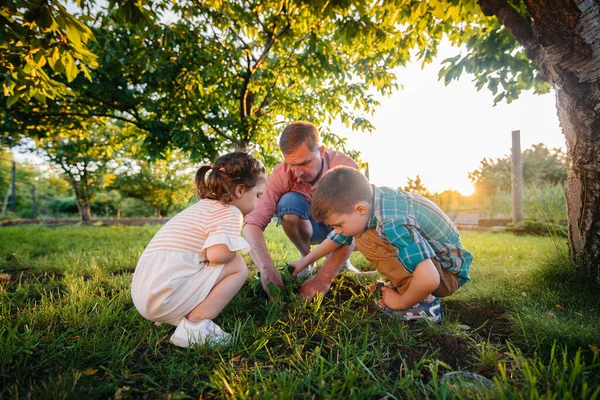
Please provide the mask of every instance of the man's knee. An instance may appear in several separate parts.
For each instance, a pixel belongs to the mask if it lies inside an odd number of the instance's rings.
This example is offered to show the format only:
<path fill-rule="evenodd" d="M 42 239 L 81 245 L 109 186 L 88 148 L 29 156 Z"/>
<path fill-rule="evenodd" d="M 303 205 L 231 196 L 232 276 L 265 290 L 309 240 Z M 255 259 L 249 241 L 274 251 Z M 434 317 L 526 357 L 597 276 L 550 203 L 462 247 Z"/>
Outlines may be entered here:
<path fill-rule="evenodd" d="M 281 221 L 282 225 L 287 226 L 293 225 L 297 225 L 302 222 L 300 221 L 306 221 L 299 216 L 295 214 L 283 214 L 285 215 L 281 215 Z"/>
<path fill-rule="evenodd" d="M 310 215 L 310 204 L 300 193 L 294 192 L 288 192 L 283 195 L 280 199 L 277 205 L 276 213 L 279 220 L 279 224 L 283 222 L 283 218 L 288 215 L 294 215 L 300 218 L 305 220 L 309 219 Z"/>

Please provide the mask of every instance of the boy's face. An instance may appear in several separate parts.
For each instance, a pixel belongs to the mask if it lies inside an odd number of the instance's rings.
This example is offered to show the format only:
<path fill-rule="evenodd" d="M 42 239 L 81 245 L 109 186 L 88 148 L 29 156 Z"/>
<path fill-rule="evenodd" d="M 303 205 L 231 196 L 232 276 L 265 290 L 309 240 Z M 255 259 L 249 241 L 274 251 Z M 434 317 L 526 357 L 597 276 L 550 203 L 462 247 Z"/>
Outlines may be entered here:
<path fill-rule="evenodd" d="M 322 154 L 325 148 L 322 146 L 316 151 L 311 150 L 305 142 L 301 146 L 287 154 L 283 154 L 284 159 L 286 164 L 290 166 L 292 172 L 299 181 L 307 183 L 312 183 L 320 174 L 322 167 Z"/>
<path fill-rule="evenodd" d="M 368 203 L 364 202 L 358 202 L 350 213 L 330 213 L 325 219 L 325 223 L 333 228 L 336 233 L 340 233 L 347 237 L 353 237 L 361 235 L 365 230 L 368 224 L 370 217 L 370 211 Z"/>

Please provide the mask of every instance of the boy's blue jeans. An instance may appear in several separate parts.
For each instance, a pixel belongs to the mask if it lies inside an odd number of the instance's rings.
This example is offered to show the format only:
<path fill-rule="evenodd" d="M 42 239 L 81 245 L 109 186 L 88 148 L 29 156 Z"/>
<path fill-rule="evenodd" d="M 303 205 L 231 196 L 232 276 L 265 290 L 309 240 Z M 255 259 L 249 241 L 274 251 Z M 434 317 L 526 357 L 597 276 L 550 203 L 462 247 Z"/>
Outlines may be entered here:
<path fill-rule="evenodd" d="M 310 204 L 299 192 L 289 192 L 282 195 L 277 205 L 276 214 L 278 219 L 277 226 L 281 225 L 282 217 L 283 215 L 290 214 L 296 215 L 303 219 L 310 221 L 313 232 L 310 241 L 311 244 L 320 244 L 327 236 L 331 232 L 332 228 L 325 224 L 319 223 L 312 218 L 310 211 Z"/>

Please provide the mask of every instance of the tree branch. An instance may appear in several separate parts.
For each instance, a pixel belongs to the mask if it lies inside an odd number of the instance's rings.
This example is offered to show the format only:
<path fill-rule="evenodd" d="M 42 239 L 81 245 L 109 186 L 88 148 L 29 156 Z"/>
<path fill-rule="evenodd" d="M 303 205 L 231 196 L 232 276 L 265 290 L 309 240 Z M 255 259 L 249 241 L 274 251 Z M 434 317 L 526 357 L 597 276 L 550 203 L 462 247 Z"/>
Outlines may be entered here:
<path fill-rule="evenodd" d="M 227 140 L 237 143 L 237 141 L 231 138 L 224 133 L 219 127 L 214 125 L 205 115 L 200 109 L 198 104 L 196 103 L 198 102 L 192 102 L 192 103 L 196 109 L 196 111 L 200 117 L 208 126 L 214 130 L 217 135 Z"/>
<path fill-rule="evenodd" d="M 496 16 L 500 21 L 511 33 L 521 45 L 525 48 L 527 55 L 531 60 L 536 61 L 540 51 L 540 45 L 534 36 L 529 21 L 521 16 L 506 0 L 477 0 L 485 16 Z"/>
<path fill-rule="evenodd" d="M 112 114 L 96 113 L 97 112 L 87 113 L 72 113 L 61 112 L 57 113 L 41 113 L 35 114 L 41 117 L 53 117 L 72 116 L 95 117 L 105 117 L 112 118 L 126 122 L 134 125 L 141 129 L 145 130 L 145 128 L 141 126 L 136 122 L 128 119 L 124 117 L 120 117 Z"/>

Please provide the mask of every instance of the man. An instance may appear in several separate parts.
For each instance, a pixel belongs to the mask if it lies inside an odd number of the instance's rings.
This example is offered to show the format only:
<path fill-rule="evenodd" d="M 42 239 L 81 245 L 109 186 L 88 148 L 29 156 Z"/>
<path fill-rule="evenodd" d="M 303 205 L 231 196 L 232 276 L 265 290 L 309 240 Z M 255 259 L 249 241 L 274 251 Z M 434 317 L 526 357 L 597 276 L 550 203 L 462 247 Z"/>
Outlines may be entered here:
<path fill-rule="evenodd" d="M 270 295 L 267 284 L 272 281 L 279 289 L 283 286 L 280 274 L 275 268 L 267 248 L 263 232 L 273 215 L 277 215 L 278 223 L 282 225 L 284 231 L 303 257 L 310 253 L 310 245 L 321 243 L 332 229 L 326 225 L 316 222 L 310 214 L 310 202 L 320 179 L 329 169 L 342 165 L 358 169 L 357 163 L 343 153 L 325 149 L 319 142 L 319 132 L 313 124 L 306 122 L 294 122 L 284 129 L 280 139 L 279 145 L 284 157 L 284 163 L 278 164 L 268 179 L 265 190 L 258 202 L 255 210 L 246 216 L 242 233 L 251 246 L 250 256 L 260 272 L 263 289 Z M 340 248 L 330 254 L 323 266 L 314 277 L 304 283 L 300 290 L 300 295 L 310 300 L 319 292 L 324 294 L 328 292 L 333 279 L 343 267 L 356 271 L 349 263 L 348 259 L 354 248 L 354 244 Z M 306 269 L 308 275 L 312 273 L 312 265 Z"/>

